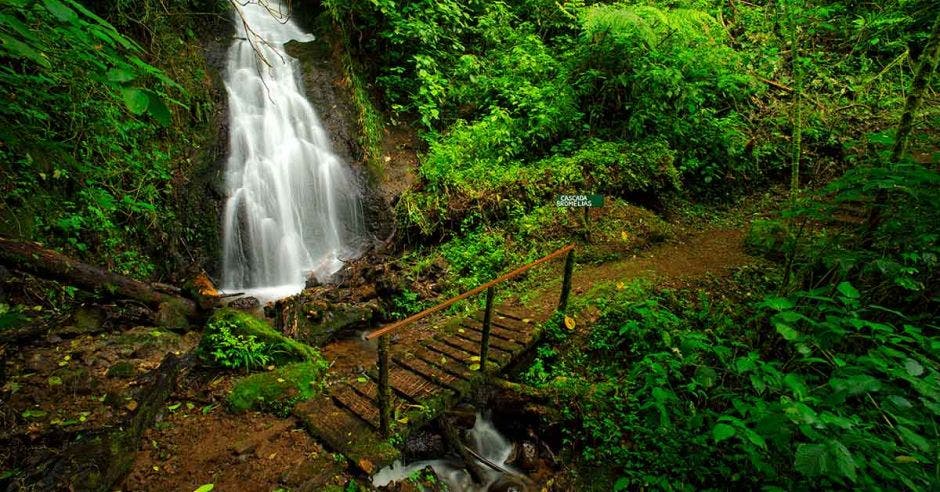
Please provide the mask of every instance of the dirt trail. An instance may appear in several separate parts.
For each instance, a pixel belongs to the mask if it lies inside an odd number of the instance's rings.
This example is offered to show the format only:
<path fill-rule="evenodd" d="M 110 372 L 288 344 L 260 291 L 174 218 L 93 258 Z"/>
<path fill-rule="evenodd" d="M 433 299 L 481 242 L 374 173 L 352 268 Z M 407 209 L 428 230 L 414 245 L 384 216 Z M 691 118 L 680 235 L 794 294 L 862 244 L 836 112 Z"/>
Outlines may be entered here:
<path fill-rule="evenodd" d="M 612 282 L 628 282 L 641 278 L 650 280 L 662 288 L 678 288 L 685 287 L 709 276 L 721 276 L 730 273 L 733 269 L 757 261 L 744 251 L 744 231 L 740 229 L 712 229 L 689 234 L 681 238 L 663 243 L 632 257 L 596 265 L 576 265 L 572 281 L 572 295 L 580 295 L 590 291 L 596 285 Z M 560 267 L 556 267 L 559 273 L 555 280 L 547 284 L 544 290 L 524 305 L 549 314 L 554 309 L 560 287 Z"/>

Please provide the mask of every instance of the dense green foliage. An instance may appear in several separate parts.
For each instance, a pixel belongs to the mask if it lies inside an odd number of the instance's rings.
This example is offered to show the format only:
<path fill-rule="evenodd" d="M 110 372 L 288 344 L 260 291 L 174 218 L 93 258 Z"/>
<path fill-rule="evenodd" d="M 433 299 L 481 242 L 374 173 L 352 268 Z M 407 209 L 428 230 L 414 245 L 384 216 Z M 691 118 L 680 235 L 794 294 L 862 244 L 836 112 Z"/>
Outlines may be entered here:
<path fill-rule="evenodd" d="M 599 192 L 625 197 L 683 189 L 701 198 L 744 192 L 751 184 L 782 173 L 791 159 L 804 155 L 819 158 L 815 168 L 846 165 L 844 147 L 860 136 L 858 126 L 846 123 L 899 108 L 901 92 L 886 93 L 884 82 L 905 83 L 911 75 L 898 65 L 922 49 L 936 10 L 929 2 L 900 2 L 884 8 L 848 5 L 840 2 L 743 4 L 707 1 L 669 2 L 605 2 L 521 0 L 502 2 L 417 2 L 328 0 L 323 5 L 356 43 L 352 47 L 360 58 L 372 61 L 370 71 L 388 108 L 401 117 L 415 119 L 423 128 L 428 148 L 419 168 L 425 187 L 402 198 L 399 208 L 405 223 L 434 236 L 460 223 L 499 220 L 520 209 L 529 210 L 563 191 Z M 796 99 L 812 97 L 816 104 L 802 103 L 799 115 L 790 114 Z M 801 143 L 788 149 L 790 134 L 799 130 Z"/>
<path fill-rule="evenodd" d="M 84 6 L 72 0 L 6 1 L 0 7 L 0 59 L 4 60 L 0 81 L 5 96 L 0 107 L 0 191 L 0 233 L 43 241 L 126 274 L 141 277 L 178 270 L 178 265 L 151 259 L 155 252 L 179 254 L 184 244 L 214 247 L 214 217 L 207 227 L 186 209 L 194 200 L 185 196 L 187 183 L 197 181 L 205 146 L 216 138 L 207 128 L 213 117 L 213 91 L 197 34 L 197 21 L 186 12 L 216 12 L 223 3 L 195 1 L 129 3 L 121 1 L 86 2 Z"/>

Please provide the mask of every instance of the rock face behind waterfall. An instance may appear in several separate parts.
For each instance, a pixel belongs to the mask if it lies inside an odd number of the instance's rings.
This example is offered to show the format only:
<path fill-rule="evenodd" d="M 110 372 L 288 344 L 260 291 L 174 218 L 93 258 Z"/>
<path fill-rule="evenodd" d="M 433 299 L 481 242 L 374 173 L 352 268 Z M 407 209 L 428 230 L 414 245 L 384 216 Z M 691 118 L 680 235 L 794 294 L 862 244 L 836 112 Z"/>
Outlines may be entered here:
<path fill-rule="evenodd" d="M 380 240 L 388 237 L 392 231 L 393 218 L 389 208 L 376 184 L 381 181 L 379 176 L 371 176 L 364 162 L 365 154 L 360 142 L 361 136 L 358 121 L 358 110 L 353 100 L 351 87 L 343 67 L 342 54 L 342 42 L 325 16 L 312 19 L 297 18 L 298 23 L 305 29 L 313 33 L 316 39 L 308 42 L 292 41 L 285 45 L 286 52 L 300 62 L 301 75 L 306 96 L 319 115 L 323 126 L 330 139 L 333 151 L 352 167 L 362 190 L 362 203 L 365 225 L 371 236 Z"/>

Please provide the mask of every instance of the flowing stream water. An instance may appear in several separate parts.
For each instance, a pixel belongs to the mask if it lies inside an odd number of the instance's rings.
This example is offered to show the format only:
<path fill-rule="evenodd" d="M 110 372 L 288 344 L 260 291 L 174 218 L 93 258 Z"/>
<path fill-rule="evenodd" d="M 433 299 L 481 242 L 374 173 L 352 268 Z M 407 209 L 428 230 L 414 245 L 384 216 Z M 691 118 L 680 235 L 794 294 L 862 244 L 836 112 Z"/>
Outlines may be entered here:
<path fill-rule="evenodd" d="M 308 277 L 314 275 L 322 283 L 342 267 L 344 260 L 359 256 L 364 235 L 360 190 L 350 169 L 332 152 L 327 135 L 314 109 L 304 95 L 299 62 L 286 54 L 283 45 L 290 40 L 313 41 L 313 35 L 304 32 L 274 3 L 247 3 L 236 17 L 237 39 L 229 49 L 225 82 L 228 95 L 230 124 L 230 153 L 226 168 L 227 199 L 223 217 L 223 291 L 244 292 L 264 301 L 291 295 L 302 290 Z"/>
<path fill-rule="evenodd" d="M 480 468 L 483 475 L 483 484 L 475 484 L 462 464 L 444 459 L 413 462 L 405 465 L 398 462 L 381 470 L 372 477 L 372 484 L 377 487 L 406 479 L 413 473 L 423 469 L 427 466 L 431 466 L 440 479 L 448 485 L 449 490 L 457 491 L 480 492 L 485 491 L 504 474 L 481 464 Z M 468 445 L 481 456 L 494 463 L 519 476 L 523 475 L 506 464 L 512 452 L 513 444 L 499 433 L 491 421 L 478 413 L 473 427 L 467 433 Z"/>

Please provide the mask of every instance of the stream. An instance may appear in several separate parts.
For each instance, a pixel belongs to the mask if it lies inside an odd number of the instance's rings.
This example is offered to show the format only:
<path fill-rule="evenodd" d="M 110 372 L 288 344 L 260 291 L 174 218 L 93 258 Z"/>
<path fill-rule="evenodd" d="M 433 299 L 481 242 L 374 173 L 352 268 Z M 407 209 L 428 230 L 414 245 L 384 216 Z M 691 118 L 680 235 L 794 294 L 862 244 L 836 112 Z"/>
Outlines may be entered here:
<path fill-rule="evenodd" d="M 244 293 L 265 301 L 288 296 L 301 291 L 310 275 L 322 283 L 342 267 L 344 261 L 359 256 L 365 234 L 360 190 L 349 167 L 331 150 L 328 137 L 314 109 L 305 96 L 298 61 L 285 54 L 283 44 L 291 40 L 313 42 L 314 37 L 300 29 L 275 2 L 244 4 L 235 17 L 237 38 L 228 51 L 225 84 L 228 96 L 230 125 L 229 131 L 230 153 L 226 166 L 226 201 L 223 216 L 223 291 Z"/>
<path fill-rule="evenodd" d="M 414 473 L 430 466 L 441 480 L 453 491 L 484 492 L 507 475 L 480 462 L 481 471 L 484 475 L 482 484 L 475 484 L 461 462 L 444 459 L 418 461 L 406 464 L 397 462 L 381 470 L 372 477 L 373 486 L 380 487 L 406 479 Z M 512 473 L 516 478 L 525 476 L 507 464 L 513 449 L 513 444 L 498 431 L 491 420 L 477 412 L 474 426 L 466 432 L 467 444 L 479 455 Z"/>

